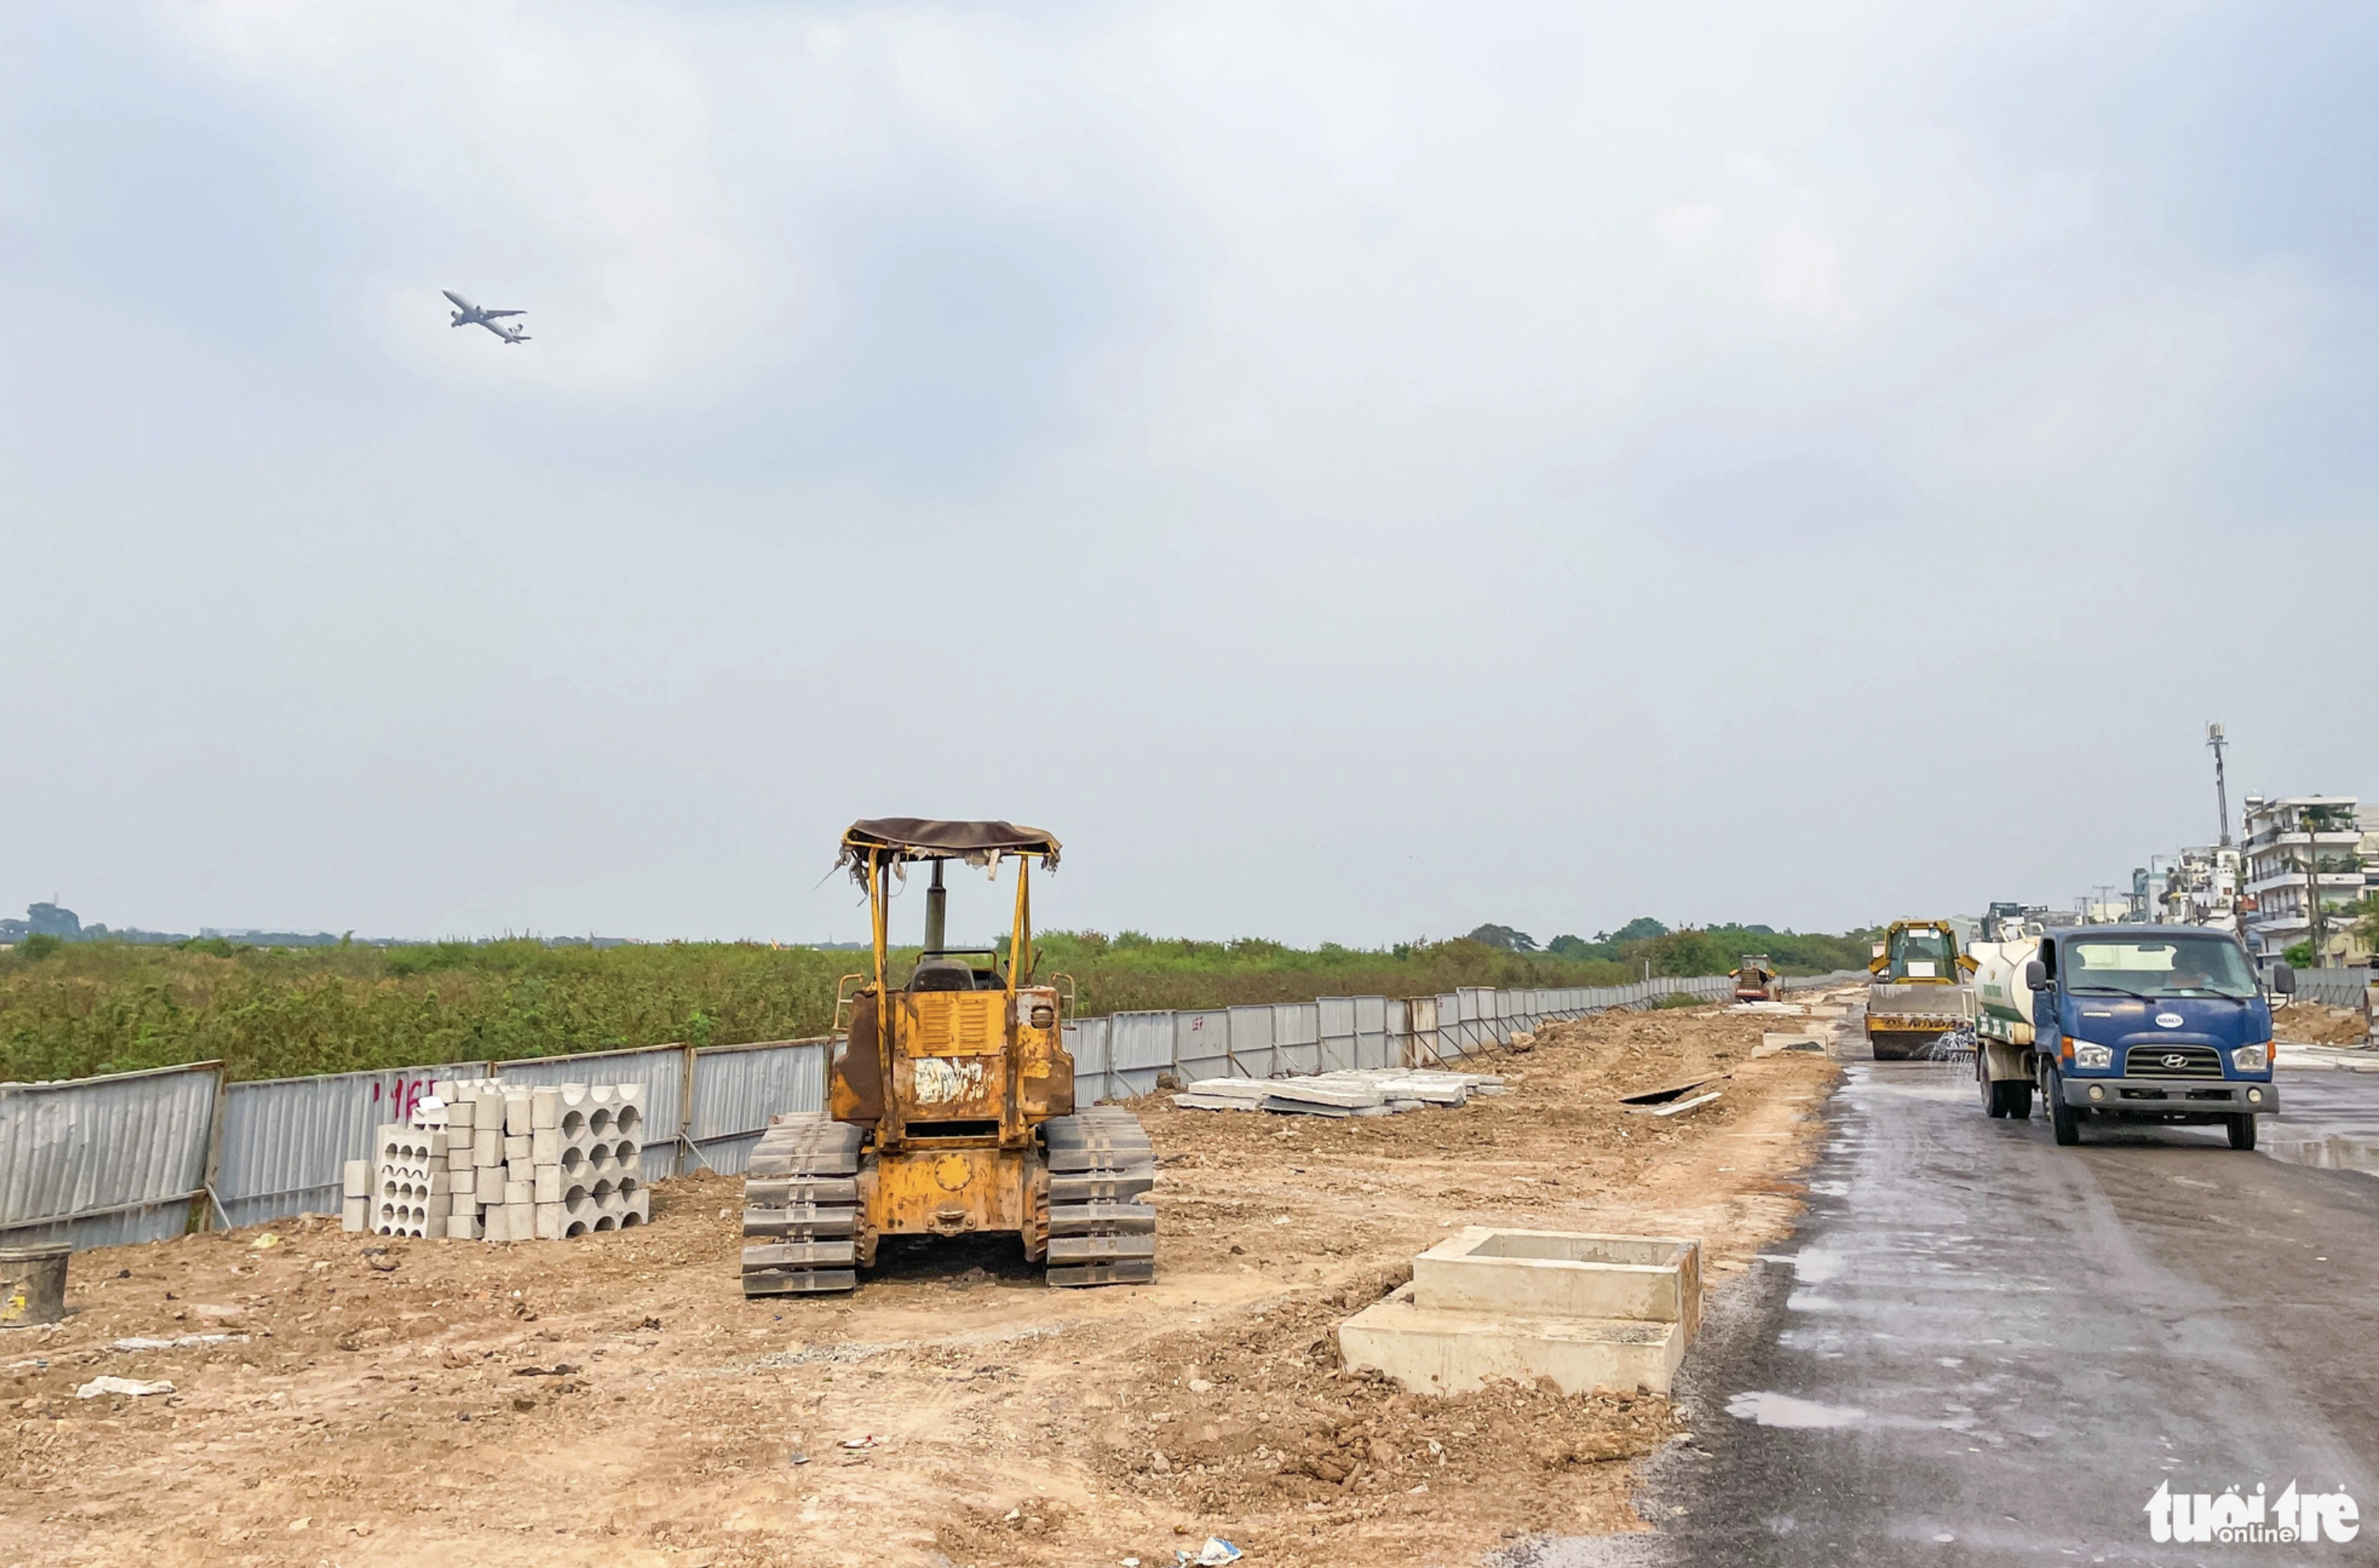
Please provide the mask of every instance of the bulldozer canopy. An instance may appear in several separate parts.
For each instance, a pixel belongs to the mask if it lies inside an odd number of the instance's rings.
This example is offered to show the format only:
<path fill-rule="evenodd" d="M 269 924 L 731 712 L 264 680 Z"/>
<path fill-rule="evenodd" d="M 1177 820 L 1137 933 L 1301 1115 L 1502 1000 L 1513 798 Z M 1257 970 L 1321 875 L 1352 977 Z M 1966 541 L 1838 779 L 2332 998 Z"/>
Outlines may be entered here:
<path fill-rule="evenodd" d="M 893 818 L 860 820 L 852 825 L 844 835 L 838 862 L 863 885 L 871 854 L 892 862 L 959 859 L 982 866 L 999 855 L 1039 856 L 1045 868 L 1055 868 L 1061 848 L 1055 837 L 1042 829 L 999 821 L 948 821 L 929 819 Z"/>

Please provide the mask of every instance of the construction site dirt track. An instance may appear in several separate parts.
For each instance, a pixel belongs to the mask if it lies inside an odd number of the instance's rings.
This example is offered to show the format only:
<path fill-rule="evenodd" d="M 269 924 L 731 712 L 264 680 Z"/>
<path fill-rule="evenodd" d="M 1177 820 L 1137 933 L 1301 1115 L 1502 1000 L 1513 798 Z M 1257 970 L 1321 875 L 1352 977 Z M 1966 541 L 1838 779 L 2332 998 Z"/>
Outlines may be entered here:
<path fill-rule="evenodd" d="M 1507 1384 L 1453 1399 L 1423 1399 L 1338 1366 L 1334 1326 L 1408 1277 L 1410 1256 L 1463 1224 L 1700 1236 L 1718 1287 L 1791 1224 L 1834 1062 L 1802 1053 L 1749 1059 L 1767 1019 L 1703 1009 L 1605 1016 L 1541 1031 L 1534 1047 L 1463 1062 L 1510 1078 L 1510 1092 L 1457 1107 L 1346 1121 L 1139 1104 L 1159 1156 L 1160 1276 L 1153 1286 L 1048 1291 L 1010 1237 L 886 1246 L 856 1297 L 745 1301 L 737 1285 L 739 1183 L 706 1175 L 663 1184 L 651 1226 L 564 1242 L 498 1245 L 371 1239 L 316 1220 L 77 1255 L 66 1324 L 0 1335 L 0 1563 L 663 1565 L 1166 1563 L 1213 1533 L 1235 1541 L 1252 1567 L 1465 1562 L 1525 1536 L 1635 1529 L 1630 1463 L 1709 1417 L 1632 1390 L 1579 1396 Z M 1621 1113 L 1619 1094 L 1723 1073 L 1721 1099 L 1669 1120 Z M 173 1393 L 78 1398 L 76 1389 L 103 1375 L 172 1381 Z M 110 1349 L 128 1336 L 189 1342 L 166 1348 Z"/>

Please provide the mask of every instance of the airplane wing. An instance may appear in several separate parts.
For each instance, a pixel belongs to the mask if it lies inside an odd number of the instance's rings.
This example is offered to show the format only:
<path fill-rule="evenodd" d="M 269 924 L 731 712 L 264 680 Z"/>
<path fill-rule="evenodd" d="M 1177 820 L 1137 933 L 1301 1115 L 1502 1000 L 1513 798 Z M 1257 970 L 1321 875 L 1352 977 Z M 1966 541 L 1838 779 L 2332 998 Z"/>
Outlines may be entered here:
<path fill-rule="evenodd" d="M 490 318 L 516 316 L 525 314 L 525 309 L 492 309 L 482 312 L 483 315 Z"/>

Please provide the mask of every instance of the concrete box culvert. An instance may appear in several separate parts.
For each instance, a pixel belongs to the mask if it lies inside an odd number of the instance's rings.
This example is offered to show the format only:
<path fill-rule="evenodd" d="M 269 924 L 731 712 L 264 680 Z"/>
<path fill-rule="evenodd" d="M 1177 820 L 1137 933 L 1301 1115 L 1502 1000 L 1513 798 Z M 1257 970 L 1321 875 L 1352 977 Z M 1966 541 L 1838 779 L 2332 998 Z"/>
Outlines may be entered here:
<path fill-rule="evenodd" d="M 1699 1321 L 1699 1241 L 1691 1238 L 1597 1235 L 1471 1227 L 1415 1257 L 1414 1280 L 1340 1325 L 1337 1337 L 1347 1367 L 1377 1369 L 1416 1393 L 1443 1394 L 1475 1389 L 1499 1378 L 1523 1382 L 1547 1378 L 1566 1393 L 1640 1384 L 1665 1393 Z"/>

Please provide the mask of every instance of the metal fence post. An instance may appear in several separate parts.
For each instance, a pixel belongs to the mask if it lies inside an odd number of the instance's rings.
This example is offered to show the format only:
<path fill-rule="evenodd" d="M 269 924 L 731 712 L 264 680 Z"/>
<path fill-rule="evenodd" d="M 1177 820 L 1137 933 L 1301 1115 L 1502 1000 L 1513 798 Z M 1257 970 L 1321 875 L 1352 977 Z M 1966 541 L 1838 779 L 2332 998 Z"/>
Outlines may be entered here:
<path fill-rule="evenodd" d="M 208 1140 L 199 1192 L 194 1199 L 187 1231 L 212 1230 L 215 1216 L 222 1209 L 216 1195 L 226 1128 L 229 1083 L 227 1068 L 218 1063 L 214 1069 L 215 1083 L 211 1110 Z M 225 1228 L 231 1228 L 227 1213 L 223 1215 Z"/>

